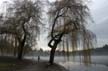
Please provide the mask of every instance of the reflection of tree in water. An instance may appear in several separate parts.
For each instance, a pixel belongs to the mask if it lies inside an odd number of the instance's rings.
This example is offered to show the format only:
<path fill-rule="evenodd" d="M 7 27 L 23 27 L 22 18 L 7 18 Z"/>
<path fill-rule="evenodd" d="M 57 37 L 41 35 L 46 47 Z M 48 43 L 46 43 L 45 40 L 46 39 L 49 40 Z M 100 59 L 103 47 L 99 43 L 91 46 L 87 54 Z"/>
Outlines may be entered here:
<path fill-rule="evenodd" d="M 79 46 L 81 50 L 82 49 L 83 49 L 84 63 L 89 63 L 91 59 L 90 58 L 90 49 L 94 47 L 94 45 L 93 45 L 95 41 L 95 36 L 92 32 L 87 29 L 86 28 L 86 24 L 87 24 L 89 19 L 91 19 L 89 12 L 89 10 L 87 6 L 87 0 L 86 2 L 82 0 L 64 0 L 58 1 L 58 0 L 52 4 L 51 5 L 49 13 L 50 18 L 51 22 L 49 23 L 53 23 L 50 25 L 52 26 L 49 35 L 51 39 L 48 45 L 50 46 L 48 47 L 51 47 L 50 61 L 48 61 L 52 64 L 53 64 L 55 51 L 59 43 L 60 45 L 61 43 L 62 50 L 65 50 L 62 52 L 66 53 L 66 55 L 69 59 L 70 54 L 68 53 L 73 52 L 74 52 L 73 55 L 74 57 L 75 53 L 74 51 L 77 51 Z"/>

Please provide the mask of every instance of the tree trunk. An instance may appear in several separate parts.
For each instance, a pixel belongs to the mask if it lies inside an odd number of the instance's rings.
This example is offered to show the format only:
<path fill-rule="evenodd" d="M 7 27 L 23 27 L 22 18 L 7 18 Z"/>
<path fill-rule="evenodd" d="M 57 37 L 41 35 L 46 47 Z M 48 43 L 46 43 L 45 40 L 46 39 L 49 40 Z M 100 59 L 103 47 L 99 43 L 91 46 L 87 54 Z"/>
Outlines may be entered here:
<path fill-rule="evenodd" d="M 54 63 L 54 59 L 55 51 L 57 49 L 53 48 L 52 48 L 50 52 L 50 56 L 49 63 L 52 65 Z"/>
<path fill-rule="evenodd" d="M 54 57 L 57 46 L 60 42 L 63 35 L 63 33 L 59 34 L 58 34 L 53 37 L 52 38 L 49 42 L 48 45 L 51 49 L 50 54 L 49 64 L 50 63 L 52 65 L 54 61 Z M 52 45 L 53 40 L 54 42 Z"/>
<path fill-rule="evenodd" d="M 26 35 L 25 34 L 23 40 L 19 42 L 19 46 L 18 55 L 18 59 L 21 60 L 22 60 L 23 52 L 26 39 Z"/>
<path fill-rule="evenodd" d="M 23 52 L 23 46 L 21 45 L 20 47 L 19 45 L 18 54 L 17 58 L 20 60 L 22 60 Z"/>

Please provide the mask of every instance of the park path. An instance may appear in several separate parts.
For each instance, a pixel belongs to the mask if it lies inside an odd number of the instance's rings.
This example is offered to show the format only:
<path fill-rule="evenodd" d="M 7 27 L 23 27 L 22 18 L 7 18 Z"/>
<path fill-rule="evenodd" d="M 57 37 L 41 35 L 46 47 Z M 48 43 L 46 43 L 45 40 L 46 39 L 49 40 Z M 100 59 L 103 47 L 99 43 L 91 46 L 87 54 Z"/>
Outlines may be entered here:
<path fill-rule="evenodd" d="M 20 70 L 17 71 L 66 71 L 66 69 L 65 68 L 60 66 L 56 64 L 52 65 L 48 65 L 48 63 L 43 61 L 39 62 L 34 62 L 33 64 L 29 65 L 24 68 Z"/>

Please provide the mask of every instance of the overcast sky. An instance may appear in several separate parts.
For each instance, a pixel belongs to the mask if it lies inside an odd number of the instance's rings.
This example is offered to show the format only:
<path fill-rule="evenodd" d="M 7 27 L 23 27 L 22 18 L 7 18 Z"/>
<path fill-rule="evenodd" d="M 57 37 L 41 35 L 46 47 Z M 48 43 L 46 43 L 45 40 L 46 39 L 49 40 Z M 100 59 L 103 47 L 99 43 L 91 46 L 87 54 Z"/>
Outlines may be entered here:
<path fill-rule="evenodd" d="M 108 44 L 108 0 L 92 0 L 92 2 L 91 2 L 89 7 L 90 7 L 91 12 L 93 19 L 95 22 L 95 23 L 90 25 L 88 28 L 96 34 L 97 38 L 97 44 L 99 47 L 105 45 L 103 44 Z M 43 47 L 43 45 L 46 49 L 47 45 L 47 42 L 41 42 L 41 46 Z M 0 0 L 0 6 L 2 2 L 3 1 L 8 1 L 6 0 Z"/>
<path fill-rule="evenodd" d="M 98 45 L 97 43 L 98 46 L 103 46 L 104 44 L 108 44 L 108 0 L 93 0 L 93 2 L 92 2 L 90 7 L 92 16 L 94 21 L 95 21 L 95 23 L 89 26 L 90 30 L 91 30 L 96 34 L 97 38 Z"/>

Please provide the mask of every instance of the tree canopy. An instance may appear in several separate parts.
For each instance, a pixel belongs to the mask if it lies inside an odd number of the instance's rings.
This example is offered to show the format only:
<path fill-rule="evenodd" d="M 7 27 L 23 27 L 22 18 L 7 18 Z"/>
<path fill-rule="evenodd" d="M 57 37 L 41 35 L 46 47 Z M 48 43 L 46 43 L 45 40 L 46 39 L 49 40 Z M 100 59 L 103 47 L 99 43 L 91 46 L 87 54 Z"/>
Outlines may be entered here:
<path fill-rule="evenodd" d="M 41 24 L 42 26 L 41 19 L 41 9 L 40 4 L 41 4 L 39 0 L 34 1 L 28 0 L 14 0 L 10 5 L 9 3 L 5 14 L 2 15 L 0 27 L 0 34 L 10 34 L 14 35 L 14 39 L 15 37 L 18 42 L 19 46 L 18 45 L 19 51 L 19 55 L 17 56 L 21 56 L 18 58 L 21 58 L 22 54 L 23 50 L 22 52 L 24 46 L 27 44 L 32 47 L 33 46 L 35 45 L 37 40 L 36 37 L 40 36 L 39 35 Z"/>
<path fill-rule="evenodd" d="M 90 14 L 89 9 L 87 5 L 87 1 L 83 0 L 57 0 L 52 4 L 51 5 L 49 12 L 50 22 L 52 27 L 50 28 L 51 30 L 49 34 L 50 37 L 51 35 L 51 41 L 49 43 L 51 48 L 55 48 L 56 49 L 58 44 L 59 44 L 62 39 L 61 47 L 58 47 L 61 49 L 62 46 L 62 50 L 66 51 L 67 53 L 67 57 L 68 55 L 69 57 L 68 52 L 73 51 L 75 51 L 79 49 L 87 50 L 93 48 L 95 43 L 95 39 L 96 37 L 91 31 L 86 28 L 86 26 L 89 22 L 91 23 L 93 23 L 89 21 L 91 20 L 92 21 Z M 85 56 L 89 55 L 89 53 L 90 51 L 85 52 L 84 54 L 86 54 Z M 51 44 L 52 41 L 56 42 L 51 46 L 52 42 Z M 84 59 L 86 60 L 90 59 L 88 58 Z M 56 46 L 53 45 L 56 44 Z"/>
<path fill-rule="evenodd" d="M 50 56 L 50 61 L 49 59 L 50 64 L 53 64 L 55 51 L 59 44 L 59 49 L 62 50 L 67 53 L 68 58 L 69 56 L 69 52 L 74 51 L 81 49 L 85 50 L 84 51 L 84 59 L 85 63 L 88 61 L 90 61 L 90 50 L 89 49 L 93 48 L 96 41 L 96 36 L 91 31 L 87 29 L 86 25 L 92 21 L 90 14 L 89 9 L 87 5 L 88 4 L 88 0 L 54 0 L 56 1 L 48 5 L 50 6 L 48 10 L 48 19 L 50 27 L 49 28 L 49 35 L 51 40 L 49 41 L 48 45 L 51 49 Z M 42 9 L 42 4 L 41 0 L 14 0 L 10 3 L 7 3 L 7 8 L 5 13 L 1 14 L 0 19 L 0 35 L 6 35 L 6 37 L 10 38 L 9 42 L 10 41 L 16 42 L 16 46 L 18 47 L 18 59 L 21 59 L 23 54 L 23 51 L 25 46 L 29 46 L 31 47 L 37 44 L 36 42 L 41 30 L 44 28 L 40 29 L 40 28 L 42 25 L 42 17 L 43 13 Z M 88 49 L 89 51 L 87 51 Z"/>

